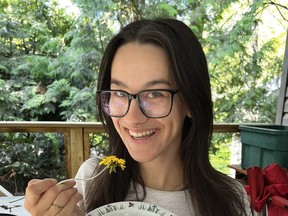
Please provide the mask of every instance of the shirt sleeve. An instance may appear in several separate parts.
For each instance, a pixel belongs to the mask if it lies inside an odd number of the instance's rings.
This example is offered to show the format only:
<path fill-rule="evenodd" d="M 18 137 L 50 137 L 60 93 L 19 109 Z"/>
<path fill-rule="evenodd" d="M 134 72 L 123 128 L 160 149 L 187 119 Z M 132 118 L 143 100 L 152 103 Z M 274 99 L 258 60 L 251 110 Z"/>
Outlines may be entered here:
<path fill-rule="evenodd" d="M 239 194 L 242 198 L 243 199 L 243 203 L 244 203 L 247 215 L 251 216 L 253 215 L 250 203 L 250 200 L 246 191 L 243 185 L 239 182 L 236 183 L 239 184 L 239 190 L 238 188 Z"/>
<path fill-rule="evenodd" d="M 75 178 L 85 179 L 93 176 L 93 175 L 95 171 L 98 166 L 99 161 L 95 158 L 91 158 L 87 160 L 80 166 Z M 80 202 L 79 200 L 78 206 L 83 207 L 85 206 L 86 195 L 87 185 L 87 181 L 80 180 L 76 180 L 76 188 L 79 190 L 77 191 L 83 195 L 83 198 Z"/>

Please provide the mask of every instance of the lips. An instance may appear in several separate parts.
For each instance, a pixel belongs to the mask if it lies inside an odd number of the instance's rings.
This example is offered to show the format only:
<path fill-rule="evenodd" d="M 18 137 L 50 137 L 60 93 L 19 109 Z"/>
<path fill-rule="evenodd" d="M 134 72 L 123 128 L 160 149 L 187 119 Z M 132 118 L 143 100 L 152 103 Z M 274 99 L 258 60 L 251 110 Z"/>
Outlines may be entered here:
<path fill-rule="evenodd" d="M 156 129 L 150 129 L 152 130 L 139 131 L 141 132 L 137 131 L 139 132 L 130 131 L 129 129 L 129 132 L 130 136 L 131 136 L 136 139 L 144 139 L 149 137 L 153 135 L 156 131 Z"/>

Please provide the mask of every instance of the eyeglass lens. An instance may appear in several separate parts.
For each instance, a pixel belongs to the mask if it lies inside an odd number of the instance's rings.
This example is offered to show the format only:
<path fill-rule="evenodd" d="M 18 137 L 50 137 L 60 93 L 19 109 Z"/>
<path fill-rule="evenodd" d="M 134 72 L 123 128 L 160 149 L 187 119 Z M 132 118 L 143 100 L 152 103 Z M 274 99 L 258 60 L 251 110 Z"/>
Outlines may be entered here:
<path fill-rule="evenodd" d="M 162 117 L 168 115 L 171 109 L 172 101 L 172 97 L 170 91 L 158 90 L 148 90 L 140 92 L 136 95 L 136 100 L 138 105 L 144 114 L 150 117 Z M 123 91 L 103 91 L 100 95 L 101 102 L 102 107 L 107 114 L 112 116 L 119 117 L 123 117 L 128 111 L 130 106 L 130 102 L 135 96 Z"/>

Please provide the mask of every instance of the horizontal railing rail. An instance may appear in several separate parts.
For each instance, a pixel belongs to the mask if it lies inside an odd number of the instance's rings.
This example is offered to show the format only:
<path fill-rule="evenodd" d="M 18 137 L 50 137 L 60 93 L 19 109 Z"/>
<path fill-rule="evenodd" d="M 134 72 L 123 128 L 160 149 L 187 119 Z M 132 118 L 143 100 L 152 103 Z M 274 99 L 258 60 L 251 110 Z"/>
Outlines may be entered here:
<path fill-rule="evenodd" d="M 76 174 L 78 169 L 83 162 L 90 157 L 90 152 L 89 133 L 98 133 L 105 132 L 102 123 L 92 122 L 52 122 L 44 121 L 40 122 L 20 121 L 0 121 L 0 132 L 5 133 L 3 132 L 13 133 L 17 132 L 34 133 L 63 133 L 64 135 L 65 152 L 66 162 L 66 177 L 69 178 L 74 177 Z M 239 133 L 239 124 L 213 124 L 213 133 Z"/>

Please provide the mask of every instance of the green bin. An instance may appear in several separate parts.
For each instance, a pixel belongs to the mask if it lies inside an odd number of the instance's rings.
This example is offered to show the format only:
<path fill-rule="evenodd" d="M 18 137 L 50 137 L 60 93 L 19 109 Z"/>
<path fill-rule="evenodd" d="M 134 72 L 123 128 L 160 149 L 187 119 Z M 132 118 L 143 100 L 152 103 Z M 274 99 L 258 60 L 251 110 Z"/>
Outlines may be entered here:
<path fill-rule="evenodd" d="M 284 167 L 288 168 L 288 126 L 278 125 L 239 125 L 240 132 L 240 136 L 242 144 L 242 153 L 241 166 L 245 169 L 252 166 L 258 166 L 264 168 L 268 165 L 272 163 L 276 163 Z"/>

